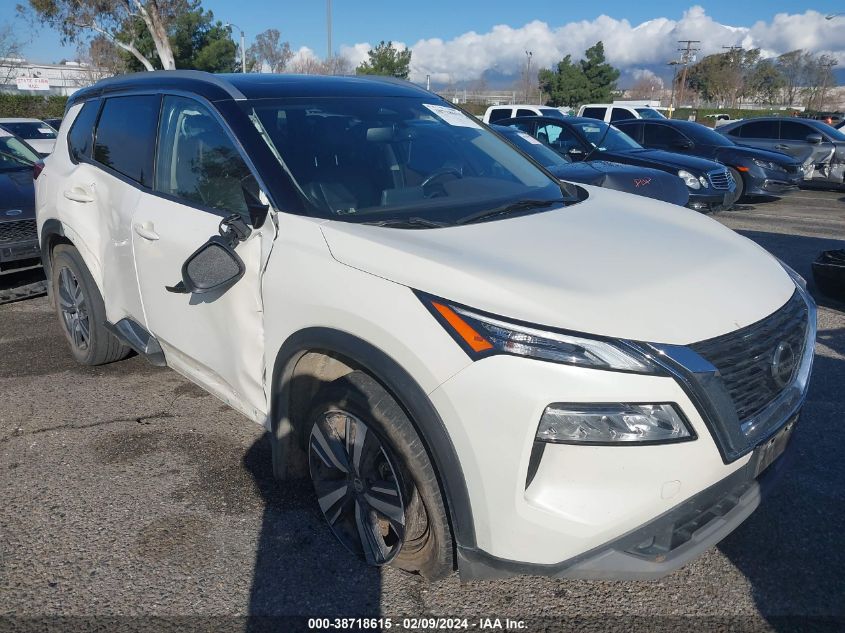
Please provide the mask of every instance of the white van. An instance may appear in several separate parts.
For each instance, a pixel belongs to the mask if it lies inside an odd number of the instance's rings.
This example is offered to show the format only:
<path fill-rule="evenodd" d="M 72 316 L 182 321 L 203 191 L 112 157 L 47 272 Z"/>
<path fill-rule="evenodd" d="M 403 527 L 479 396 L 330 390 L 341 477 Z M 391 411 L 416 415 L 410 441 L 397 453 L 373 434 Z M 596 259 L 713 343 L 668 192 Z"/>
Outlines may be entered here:
<path fill-rule="evenodd" d="M 608 123 L 624 120 L 637 119 L 648 119 L 667 118 L 654 107 L 635 105 L 609 104 L 588 104 L 581 106 L 578 112 L 578 116 L 596 119 L 604 121 Z"/>
<path fill-rule="evenodd" d="M 536 105 L 514 104 L 508 105 L 489 106 L 482 119 L 485 123 L 490 124 L 506 119 L 517 117 L 536 116 L 543 116 L 559 118 L 564 118 L 566 115 L 559 109 L 552 107 Z"/>

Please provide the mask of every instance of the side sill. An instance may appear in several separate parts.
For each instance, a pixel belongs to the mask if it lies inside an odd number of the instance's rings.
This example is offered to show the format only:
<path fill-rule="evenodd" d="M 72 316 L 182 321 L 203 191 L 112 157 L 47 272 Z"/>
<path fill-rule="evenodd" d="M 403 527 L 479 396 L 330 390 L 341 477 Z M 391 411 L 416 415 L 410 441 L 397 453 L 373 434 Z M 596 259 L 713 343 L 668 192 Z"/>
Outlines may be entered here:
<path fill-rule="evenodd" d="M 106 322 L 105 327 L 115 336 L 124 343 L 130 346 L 134 351 L 143 356 L 154 366 L 166 367 L 167 363 L 163 350 L 155 337 L 142 326 L 135 321 L 127 317 L 114 324 Z"/>

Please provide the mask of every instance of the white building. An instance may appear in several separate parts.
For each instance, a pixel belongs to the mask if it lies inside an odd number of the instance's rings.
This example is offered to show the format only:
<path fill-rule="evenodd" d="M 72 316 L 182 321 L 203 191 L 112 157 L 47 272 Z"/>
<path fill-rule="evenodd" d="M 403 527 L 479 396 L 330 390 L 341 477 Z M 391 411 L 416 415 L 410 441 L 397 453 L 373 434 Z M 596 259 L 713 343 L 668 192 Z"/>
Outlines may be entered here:
<path fill-rule="evenodd" d="M 109 75 L 103 70 L 84 63 L 73 61 L 65 61 L 59 64 L 45 64 L 30 62 L 24 59 L 14 58 L 0 58 L 0 93 L 24 94 L 45 96 L 52 95 L 68 96 L 81 89 Z"/>

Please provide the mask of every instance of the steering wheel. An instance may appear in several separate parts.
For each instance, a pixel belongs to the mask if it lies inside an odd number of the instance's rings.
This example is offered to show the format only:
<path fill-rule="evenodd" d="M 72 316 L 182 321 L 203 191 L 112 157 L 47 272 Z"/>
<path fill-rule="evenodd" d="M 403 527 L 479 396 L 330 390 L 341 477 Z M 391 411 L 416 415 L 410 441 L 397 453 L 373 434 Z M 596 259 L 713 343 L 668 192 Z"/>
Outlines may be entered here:
<path fill-rule="evenodd" d="M 452 175 L 459 179 L 463 177 L 462 173 L 459 169 L 452 167 L 445 167 L 436 170 L 429 175 L 420 185 L 421 188 L 425 188 L 434 181 L 446 175 Z"/>

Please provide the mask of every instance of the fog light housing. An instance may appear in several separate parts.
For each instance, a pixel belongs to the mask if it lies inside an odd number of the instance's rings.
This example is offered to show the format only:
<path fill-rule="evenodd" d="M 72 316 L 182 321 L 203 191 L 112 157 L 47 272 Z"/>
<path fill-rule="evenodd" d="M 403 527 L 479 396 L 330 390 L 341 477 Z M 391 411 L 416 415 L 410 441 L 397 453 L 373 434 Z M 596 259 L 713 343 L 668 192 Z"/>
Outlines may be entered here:
<path fill-rule="evenodd" d="M 535 438 L 540 441 L 555 443 L 598 445 L 647 444 L 664 443 L 694 440 L 695 436 L 685 419 L 674 404 L 629 404 L 621 403 L 599 404 L 575 404 L 553 403 L 545 409 Z"/>

